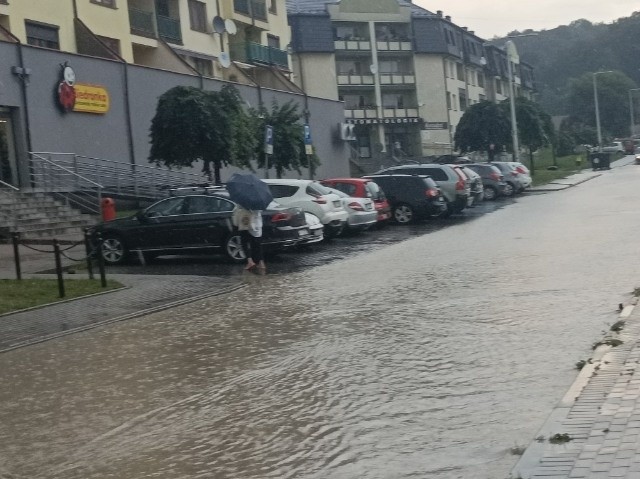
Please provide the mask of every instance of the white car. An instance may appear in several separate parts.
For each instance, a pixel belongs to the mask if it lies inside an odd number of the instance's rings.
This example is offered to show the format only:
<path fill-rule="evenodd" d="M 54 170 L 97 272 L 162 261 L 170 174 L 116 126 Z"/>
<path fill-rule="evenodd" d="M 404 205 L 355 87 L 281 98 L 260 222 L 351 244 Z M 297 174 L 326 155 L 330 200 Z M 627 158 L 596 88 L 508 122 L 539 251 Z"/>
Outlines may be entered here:
<path fill-rule="evenodd" d="M 355 231 L 363 231 L 376 224 L 378 215 L 373 202 L 372 198 L 366 198 L 352 197 L 342 191 L 332 188 L 325 187 L 333 193 L 341 197 L 343 207 L 349 214 L 346 227 L 350 230 Z"/>
<path fill-rule="evenodd" d="M 324 227 L 324 236 L 336 236 L 340 234 L 347 223 L 349 213 L 343 208 L 341 198 L 316 181 L 299 179 L 265 179 L 264 181 L 269 187 L 274 200 L 282 205 L 290 207 L 296 206 L 304 211 L 317 217 Z"/>
<path fill-rule="evenodd" d="M 532 182 L 532 178 L 530 174 L 530 170 L 526 166 L 520 162 L 505 162 L 512 166 L 519 174 L 517 178 L 521 186 L 520 191 L 523 191 L 531 186 Z"/>
<path fill-rule="evenodd" d="M 306 221 L 310 231 L 312 235 L 309 239 L 302 241 L 300 244 L 306 245 L 321 242 L 324 238 L 324 228 L 322 224 L 319 219 L 315 215 L 305 212 Z"/>

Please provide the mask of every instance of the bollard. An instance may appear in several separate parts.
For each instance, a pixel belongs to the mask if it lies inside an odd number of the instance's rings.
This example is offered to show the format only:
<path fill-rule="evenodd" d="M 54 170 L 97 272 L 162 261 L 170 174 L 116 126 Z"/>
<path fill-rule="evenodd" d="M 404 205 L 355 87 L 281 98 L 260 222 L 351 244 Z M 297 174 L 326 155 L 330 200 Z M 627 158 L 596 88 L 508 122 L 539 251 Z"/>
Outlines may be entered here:
<path fill-rule="evenodd" d="M 102 253 L 103 243 L 102 237 L 99 232 L 97 235 L 97 248 L 98 264 L 101 280 L 101 285 L 103 288 L 107 286 L 105 271 L 104 257 Z"/>
<path fill-rule="evenodd" d="M 16 272 L 16 276 L 17 280 L 22 280 L 21 271 L 21 266 L 19 250 L 19 238 L 20 234 L 15 231 L 12 235 L 12 239 L 14 255 L 15 266 Z"/>
<path fill-rule="evenodd" d="M 92 255 L 91 240 L 91 235 L 89 230 L 85 230 L 85 238 L 84 236 L 85 241 L 86 259 L 89 279 L 94 280 L 93 265 L 91 255 Z"/>
<path fill-rule="evenodd" d="M 59 297 L 64 299 L 65 293 L 64 282 L 62 268 L 61 260 L 61 256 L 59 244 L 57 239 L 54 239 L 53 242 L 55 257 L 56 272 L 58 281 Z"/>

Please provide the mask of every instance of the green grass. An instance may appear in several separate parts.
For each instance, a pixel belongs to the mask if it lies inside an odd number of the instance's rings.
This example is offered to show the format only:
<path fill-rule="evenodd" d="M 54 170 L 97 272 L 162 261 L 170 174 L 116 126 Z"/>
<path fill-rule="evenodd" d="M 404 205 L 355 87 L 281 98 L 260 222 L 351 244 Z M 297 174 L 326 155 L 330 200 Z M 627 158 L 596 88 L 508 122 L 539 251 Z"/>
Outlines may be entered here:
<path fill-rule="evenodd" d="M 0 280 L 0 314 L 6 313 L 36 306 L 110 290 L 122 287 L 117 281 L 107 280 L 107 288 L 102 288 L 99 280 L 79 279 L 65 280 L 65 298 L 59 298 L 58 285 L 57 280 L 51 279 L 25 279 L 23 280 Z"/>
<path fill-rule="evenodd" d="M 522 155 L 521 160 L 533 173 L 532 178 L 534 186 L 546 184 L 558 179 L 567 177 L 584 169 L 590 169 L 591 165 L 587 159 L 586 153 L 570 155 L 556 158 L 555 165 L 558 169 L 552 170 L 546 169 L 554 164 L 553 157 L 549 148 L 538 151 L 534 155 L 534 167 L 533 169 L 528 155 Z M 617 155 L 611 158 L 612 161 L 621 157 Z"/>

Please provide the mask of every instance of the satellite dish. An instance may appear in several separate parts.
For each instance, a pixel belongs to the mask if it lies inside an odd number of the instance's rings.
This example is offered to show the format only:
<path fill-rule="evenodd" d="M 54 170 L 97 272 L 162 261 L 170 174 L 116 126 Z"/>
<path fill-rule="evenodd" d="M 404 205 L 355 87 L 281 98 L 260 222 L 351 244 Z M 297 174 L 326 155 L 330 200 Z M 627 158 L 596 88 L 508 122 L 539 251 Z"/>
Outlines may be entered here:
<path fill-rule="evenodd" d="M 214 32 L 220 34 L 224 33 L 225 31 L 225 21 L 219 16 L 215 16 L 212 23 Z"/>
<path fill-rule="evenodd" d="M 378 69 L 377 65 L 373 64 L 371 64 L 369 70 L 370 68 L 370 72 L 375 75 L 378 71 Z"/>
<path fill-rule="evenodd" d="M 227 32 L 231 35 L 233 35 L 237 33 L 237 29 L 236 25 L 234 21 L 230 19 L 226 19 L 225 21 L 224 19 L 224 25 L 226 29 Z"/>
<path fill-rule="evenodd" d="M 221 52 L 219 57 L 218 60 L 220 64 L 223 68 L 227 68 L 231 65 L 231 61 L 228 53 L 226 52 Z"/>

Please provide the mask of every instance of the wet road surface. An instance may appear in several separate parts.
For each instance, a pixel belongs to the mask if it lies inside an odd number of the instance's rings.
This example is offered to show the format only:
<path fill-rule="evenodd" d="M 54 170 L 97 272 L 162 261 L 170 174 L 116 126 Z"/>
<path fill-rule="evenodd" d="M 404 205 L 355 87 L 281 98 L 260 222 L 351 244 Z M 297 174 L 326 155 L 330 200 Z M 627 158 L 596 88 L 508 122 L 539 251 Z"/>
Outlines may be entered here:
<path fill-rule="evenodd" d="M 639 242 L 640 167 L 628 166 L 604 172 L 602 176 L 567 191 L 523 197 L 472 219 L 388 229 L 370 248 L 365 236 L 348 239 L 334 251 L 322 245 L 311 256 L 297 253 L 291 262 L 286 254 L 270 260 L 268 276 L 244 274 L 247 288 L 232 294 L 0 355 L 0 478 L 310 478 L 380 479 L 399 478 L 503 478 L 517 461 L 510 449 L 528 443 L 575 377 L 574 363 L 590 356 L 591 346 L 616 319 L 615 308 L 640 281 Z M 200 272 L 219 264 L 195 262 Z M 171 272 L 164 260 L 152 267 Z"/>

